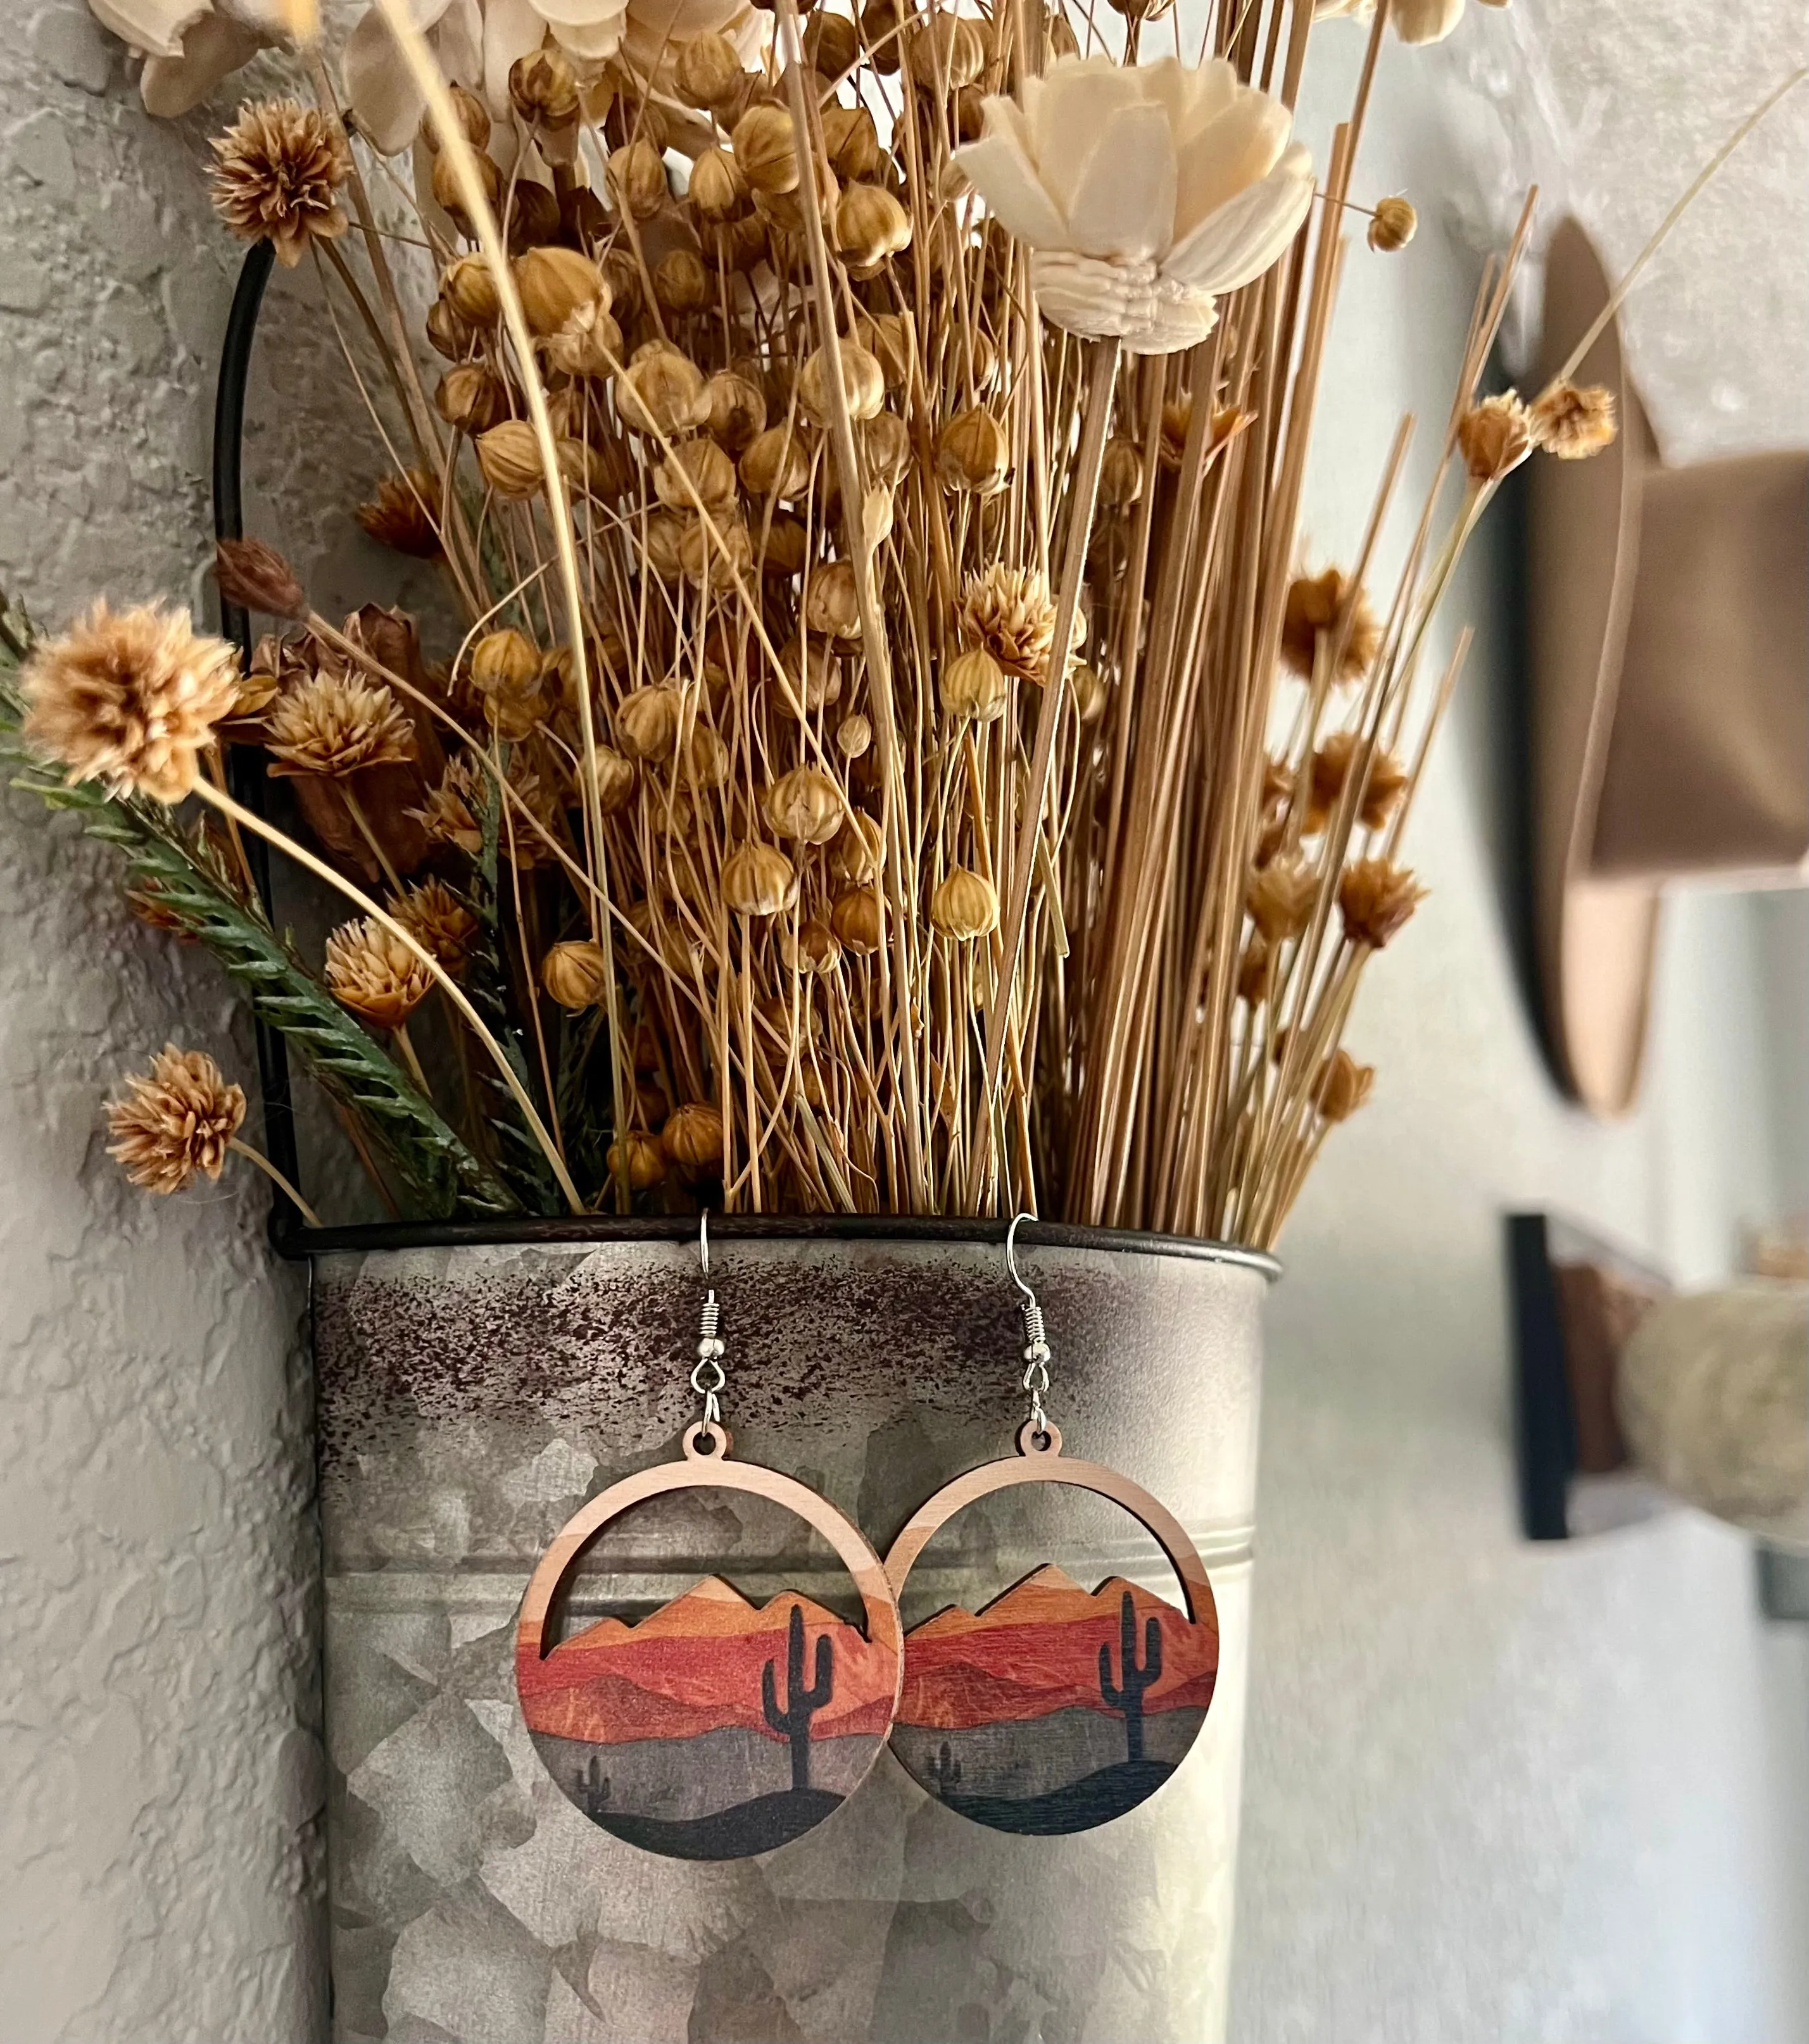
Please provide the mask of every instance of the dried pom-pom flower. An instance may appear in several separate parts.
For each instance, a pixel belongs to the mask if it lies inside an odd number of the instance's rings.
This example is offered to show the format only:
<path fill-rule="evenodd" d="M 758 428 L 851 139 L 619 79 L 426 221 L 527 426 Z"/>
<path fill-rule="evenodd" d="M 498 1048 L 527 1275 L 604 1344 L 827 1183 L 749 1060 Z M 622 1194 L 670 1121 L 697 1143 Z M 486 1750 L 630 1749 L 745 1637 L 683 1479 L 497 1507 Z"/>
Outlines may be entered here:
<path fill-rule="evenodd" d="M 348 921 L 330 934 L 325 945 L 324 975 L 329 990 L 343 1006 L 374 1026 L 389 1030 L 398 1029 L 433 990 L 436 981 L 426 963 L 391 930 L 370 917 Z"/>
<path fill-rule="evenodd" d="M 945 664 L 941 675 L 941 699 L 945 714 L 954 719 L 970 718 L 982 724 L 995 721 L 1003 715 L 1009 697 L 1009 682 L 1004 669 L 984 647 L 972 647 Z"/>
<path fill-rule="evenodd" d="M 848 809 L 841 791 L 833 779 L 820 768 L 804 764 L 789 770 L 773 785 L 764 803 L 768 821 L 776 835 L 812 844 L 826 844 L 834 839 L 841 829 Z"/>
<path fill-rule="evenodd" d="M 1368 246 L 1373 251 L 1387 253 L 1397 252 L 1412 240 L 1417 229 L 1417 213 L 1411 202 L 1403 195 L 1385 197 L 1376 204 L 1367 235 Z"/>
<path fill-rule="evenodd" d="M 124 1093 L 107 1101 L 105 1111 L 110 1135 L 109 1154 L 119 1162 L 133 1184 L 166 1196 L 183 1190 L 199 1174 L 217 1181 L 246 1112 L 246 1097 L 241 1086 L 228 1082 L 214 1059 L 200 1051 L 184 1051 L 171 1043 L 153 1058 L 148 1074 L 127 1075 Z"/>
<path fill-rule="evenodd" d="M 267 717 L 268 747 L 275 763 L 268 770 L 273 775 L 302 774 L 338 778 L 371 766 L 406 762 L 417 755 L 413 724 L 387 686 L 321 670 L 295 684 L 279 695 Z"/>
<path fill-rule="evenodd" d="M 463 900 L 445 882 L 436 877 L 406 889 L 401 897 L 390 905 L 390 912 L 436 959 L 449 974 L 458 977 L 480 929 L 479 920 Z"/>
<path fill-rule="evenodd" d="M 195 634 L 186 612 L 152 605 L 115 613 L 102 601 L 64 636 L 38 644 L 24 668 L 21 685 L 29 707 L 23 728 L 26 739 L 67 768 L 71 781 L 101 780 L 116 792 L 141 793 L 167 804 L 179 801 L 192 791 L 199 777 L 198 754 L 214 740 L 214 726 L 233 713 L 239 692 L 238 655 L 221 640 Z"/>
<path fill-rule="evenodd" d="M 223 540 L 216 542 L 215 577 L 223 601 L 252 612 L 286 620 L 299 619 L 307 609 L 305 594 L 285 558 L 275 548 L 256 539 Z"/>
<path fill-rule="evenodd" d="M 1318 891 L 1318 874 L 1311 866 L 1297 857 L 1274 859 L 1259 871 L 1250 883 L 1245 905 L 1259 933 L 1272 947 L 1300 936 L 1307 926 Z"/>
<path fill-rule="evenodd" d="M 1338 897 L 1345 937 L 1353 943 L 1379 951 L 1403 927 L 1425 894 L 1411 871 L 1379 857 L 1358 861 L 1345 870 L 1340 880 Z"/>
<path fill-rule="evenodd" d="M 695 1170 L 722 1164 L 724 1134 L 723 1118 L 716 1108 L 705 1102 L 688 1102 L 679 1106 L 666 1120 L 660 1138 L 667 1155 L 685 1169 Z"/>
<path fill-rule="evenodd" d="M 1332 734 L 1316 751 L 1312 760 L 1309 800 L 1303 828 L 1310 835 L 1324 829 L 1342 793 L 1361 736 L 1357 732 L 1344 731 Z M 1379 747 L 1371 759 L 1357 819 L 1365 830 L 1384 828 L 1393 814 L 1406 786 L 1407 774 L 1394 754 Z"/>
<path fill-rule="evenodd" d="M 790 859 L 776 847 L 758 843 L 745 843 L 731 852 L 723 863 L 721 878 L 723 901 L 730 909 L 747 918 L 764 917 L 778 914 L 791 905 L 796 897 L 797 875 Z"/>
<path fill-rule="evenodd" d="M 423 470 L 415 467 L 402 474 L 387 477 L 379 484 L 376 498 L 356 507 L 357 522 L 370 537 L 394 551 L 412 557 L 429 559 L 437 559 L 442 550 L 440 533 L 431 509 L 439 501 L 438 483 Z"/>
<path fill-rule="evenodd" d="M 968 580 L 960 601 L 958 619 L 965 636 L 986 650 L 1006 670 L 1040 682 L 1047 671 L 1057 614 L 1046 578 L 1037 571 L 995 563 Z"/>
<path fill-rule="evenodd" d="M 1334 567 L 1316 577 L 1299 576 L 1290 583 L 1285 601 L 1281 643 L 1283 660 L 1293 670 L 1307 678 L 1314 674 L 1320 638 L 1330 636 L 1346 599 L 1349 585 L 1343 572 Z M 1355 681 L 1368 670 L 1380 647 L 1380 630 L 1364 590 L 1357 591 L 1349 628 L 1332 679 L 1342 684 Z"/>
<path fill-rule="evenodd" d="M 1459 446 L 1472 480 L 1480 484 L 1499 481 L 1526 459 L 1534 446 L 1532 417 L 1515 391 L 1484 399 L 1465 413 L 1457 429 Z"/>
<path fill-rule="evenodd" d="M 998 926 L 999 904 L 995 886 L 983 875 L 966 867 L 955 866 L 932 892 L 929 920 L 939 933 L 953 941 L 965 942 L 983 936 Z"/>
<path fill-rule="evenodd" d="M 1343 1122 L 1368 1102 L 1376 1076 L 1374 1066 L 1360 1065 L 1341 1047 L 1327 1060 L 1314 1085 L 1313 1102 L 1325 1120 L 1334 1124 Z"/>
<path fill-rule="evenodd" d="M 541 982 L 548 996 L 568 1012 L 577 1012 L 596 1005 L 602 1000 L 608 985 L 608 959 L 601 945 L 590 939 L 575 939 L 553 944 L 542 958 Z"/>
<path fill-rule="evenodd" d="M 1615 400 L 1612 391 L 1601 386 L 1579 386 L 1566 380 L 1559 380 L 1542 394 L 1530 409 L 1532 431 L 1536 446 L 1562 460 L 1588 459 L 1612 443 L 1617 434 Z"/>
<path fill-rule="evenodd" d="M 338 198 L 350 168 L 350 156 L 338 124 L 317 110 L 290 98 L 245 104 L 233 125 L 214 140 L 210 180 L 214 208 L 234 235 L 246 242 L 268 239 L 283 266 L 295 267 L 314 240 L 332 240 L 345 233 L 348 223 Z"/>

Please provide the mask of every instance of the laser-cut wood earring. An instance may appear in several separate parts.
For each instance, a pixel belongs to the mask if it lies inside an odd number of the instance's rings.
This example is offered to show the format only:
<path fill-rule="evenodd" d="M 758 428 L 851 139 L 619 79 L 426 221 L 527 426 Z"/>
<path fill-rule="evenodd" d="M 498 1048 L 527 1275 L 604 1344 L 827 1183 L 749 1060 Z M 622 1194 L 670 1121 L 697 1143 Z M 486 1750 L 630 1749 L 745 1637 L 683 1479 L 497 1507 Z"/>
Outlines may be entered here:
<path fill-rule="evenodd" d="M 901 1663 L 899 1608 L 881 1562 L 856 1527 L 816 1492 L 771 1468 L 734 1462 L 718 1396 L 726 1385 L 716 1292 L 707 1290 L 691 1385 L 702 1400 L 702 1416 L 683 1435 L 683 1458 L 625 1477 L 585 1505 L 554 1538 L 537 1566 L 525 1595 L 516 1635 L 516 1685 L 525 1723 L 542 1761 L 564 1795 L 602 1828 L 645 1850 L 683 1859 L 735 1859 L 780 1846 L 823 1821 L 865 1777 L 885 1742 L 898 1699 Z M 864 1628 L 790 1589 L 757 1607 L 721 1577 L 708 1577 L 636 1624 L 606 1616 L 569 1638 L 558 1639 L 550 1616 L 559 1591 L 583 1550 L 613 1520 L 645 1500 L 689 1488 L 740 1490 L 779 1503 L 824 1535 L 852 1577 L 864 1606 Z M 706 1213 L 699 1239 L 704 1277 L 710 1272 Z"/>
<path fill-rule="evenodd" d="M 1024 1377 L 1030 1413 L 1016 1436 L 1017 1454 L 956 1477 L 915 1512 L 887 1555 L 886 1572 L 900 1597 L 912 1566 L 937 1530 L 976 1499 L 1021 1485 L 1057 1482 L 1091 1492 L 1123 1507 L 1154 1536 L 1171 1563 L 1185 1600 L 1185 1612 L 1118 1577 L 1088 1590 L 1046 1564 L 974 1612 L 949 1607 L 914 1627 L 905 1637 L 903 1685 L 890 1741 L 893 1752 L 921 1786 L 958 1813 L 1001 1831 L 1048 1835 L 1087 1830 L 1126 1814 L 1158 1789 L 1191 1749 L 1211 1701 L 1218 1664 L 1218 1617 L 1208 1576 L 1192 1542 L 1175 1516 L 1141 1487 L 1106 1466 L 1064 1455 L 1061 1432 L 1044 1411 L 1051 1355 L 1041 1308 L 1015 1262 L 1018 1214 L 1006 1237 L 1006 1268 L 1023 1296 Z"/>

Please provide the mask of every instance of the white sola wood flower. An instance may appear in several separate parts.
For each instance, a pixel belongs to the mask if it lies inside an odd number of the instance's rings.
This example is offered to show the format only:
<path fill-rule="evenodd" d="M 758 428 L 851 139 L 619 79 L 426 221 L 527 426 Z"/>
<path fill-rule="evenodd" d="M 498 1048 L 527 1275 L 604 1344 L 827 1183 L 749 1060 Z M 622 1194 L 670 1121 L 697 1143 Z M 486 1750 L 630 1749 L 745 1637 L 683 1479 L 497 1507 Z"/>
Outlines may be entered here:
<path fill-rule="evenodd" d="M 292 0 L 90 0 L 90 10 L 99 22 L 144 59 L 139 83 L 146 110 L 161 117 L 175 117 L 188 111 L 261 49 L 283 39 L 295 24 Z"/>
<path fill-rule="evenodd" d="M 1081 336 L 1119 337 L 1132 353 L 1167 353 L 1195 344 L 1212 329 L 1215 296 L 1251 282 L 1279 259 L 1305 218 L 1314 189 L 1310 154 L 1290 140 L 1292 115 L 1277 99 L 1241 83 L 1224 60 L 1190 68 L 1173 58 L 1132 67 L 1098 56 L 1063 58 L 1022 83 L 1022 105 L 1001 96 L 985 99 L 982 138 L 953 154 L 995 216 L 1031 250 L 1031 277 L 1045 317 Z"/>

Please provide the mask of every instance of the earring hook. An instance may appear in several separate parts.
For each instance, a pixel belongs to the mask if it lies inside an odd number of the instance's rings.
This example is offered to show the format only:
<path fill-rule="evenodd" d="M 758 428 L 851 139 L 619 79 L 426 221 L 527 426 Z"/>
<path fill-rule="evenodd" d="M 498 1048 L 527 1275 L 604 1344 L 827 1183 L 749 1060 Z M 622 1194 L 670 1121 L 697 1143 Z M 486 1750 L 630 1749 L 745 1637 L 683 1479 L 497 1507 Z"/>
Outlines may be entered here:
<path fill-rule="evenodd" d="M 708 1209 L 706 1205 L 700 1212 L 699 1242 L 699 1250 L 702 1274 L 706 1279 L 710 1277 L 710 1264 L 708 1232 Z"/>
<path fill-rule="evenodd" d="M 1027 1212 L 1021 1211 L 1015 1214 L 1009 1226 L 1005 1240 L 1005 1254 L 1010 1276 L 1016 1286 L 1032 1304 L 1035 1303 L 1034 1293 L 1019 1272 L 1015 1257 L 1015 1239 L 1018 1227 L 1025 1220 L 1036 1218 Z"/>
<path fill-rule="evenodd" d="M 1021 1211 L 1014 1216 L 1008 1228 L 1004 1246 L 1009 1275 L 1022 1295 L 1020 1309 L 1026 1338 L 1022 1387 L 1030 1396 L 1030 1424 L 1039 1437 L 1047 1432 L 1047 1421 L 1042 1400 L 1049 1386 L 1049 1364 L 1052 1353 L 1046 1336 L 1043 1312 L 1033 1290 L 1018 1269 L 1015 1256 L 1015 1237 L 1021 1222 L 1035 1216 Z"/>

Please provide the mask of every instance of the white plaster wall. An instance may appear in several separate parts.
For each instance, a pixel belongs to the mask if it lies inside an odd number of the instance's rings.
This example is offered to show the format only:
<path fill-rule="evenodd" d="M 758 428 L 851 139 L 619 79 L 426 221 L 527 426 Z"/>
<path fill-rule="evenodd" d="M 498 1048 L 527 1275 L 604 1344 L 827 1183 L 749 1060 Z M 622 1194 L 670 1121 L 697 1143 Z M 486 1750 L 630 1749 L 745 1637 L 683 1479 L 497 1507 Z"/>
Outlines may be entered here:
<path fill-rule="evenodd" d="M 318 2034 L 317 1746 L 312 1734 L 314 1566 L 298 1276 L 275 1265 L 262 1240 L 263 1193 L 242 1170 L 202 1196 L 155 1201 L 126 1186 L 103 1151 L 97 1109 L 118 1074 L 173 1035 L 214 1051 L 250 1084 L 250 1044 L 219 974 L 127 916 L 115 857 L 12 792 L 0 795 L 0 2034 L 19 2044 L 174 2038 L 283 2044 Z M 210 530 L 205 487 L 211 374 L 233 268 L 197 179 L 195 135 L 152 127 L 81 0 L 6 0 L 0 73 L 0 582 L 52 624 L 92 594 L 197 596 Z"/>

